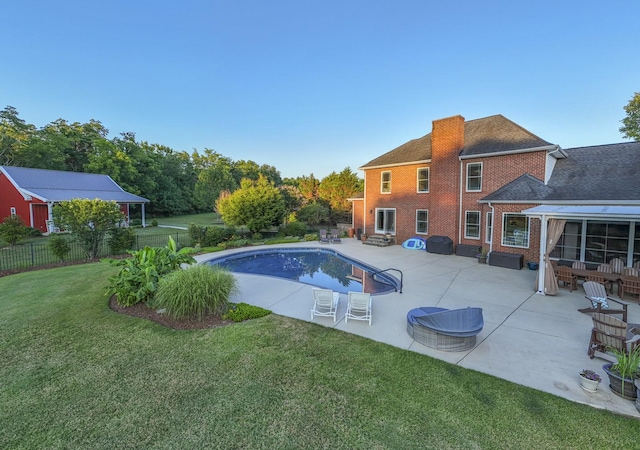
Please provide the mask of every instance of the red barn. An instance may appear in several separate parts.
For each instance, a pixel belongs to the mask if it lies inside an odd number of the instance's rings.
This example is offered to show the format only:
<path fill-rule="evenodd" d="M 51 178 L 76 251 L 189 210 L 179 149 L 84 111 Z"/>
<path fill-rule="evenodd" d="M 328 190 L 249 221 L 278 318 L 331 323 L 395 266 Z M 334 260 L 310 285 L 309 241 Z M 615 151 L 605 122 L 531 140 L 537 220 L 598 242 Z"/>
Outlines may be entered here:
<path fill-rule="evenodd" d="M 46 233 L 50 232 L 55 226 L 52 215 L 52 208 L 55 203 L 75 199 L 98 199 L 117 202 L 129 221 L 129 204 L 142 204 L 143 227 L 145 219 L 144 207 L 149 200 L 125 191 L 107 175 L 5 166 L 0 166 L 0 220 L 11 215 L 18 215 L 25 224 Z"/>

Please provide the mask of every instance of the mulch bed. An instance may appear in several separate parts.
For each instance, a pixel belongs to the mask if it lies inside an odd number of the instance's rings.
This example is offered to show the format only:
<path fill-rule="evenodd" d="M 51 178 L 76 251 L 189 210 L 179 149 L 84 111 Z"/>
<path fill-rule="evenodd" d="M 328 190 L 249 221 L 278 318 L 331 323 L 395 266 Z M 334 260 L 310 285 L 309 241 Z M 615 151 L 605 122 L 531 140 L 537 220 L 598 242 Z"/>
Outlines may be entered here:
<path fill-rule="evenodd" d="M 183 330 L 209 329 L 231 324 L 234 321 L 224 320 L 218 317 L 212 316 L 205 316 L 201 321 L 195 318 L 185 319 L 176 319 L 166 314 L 162 314 L 142 303 L 127 307 L 118 305 L 114 294 L 109 301 L 109 307 L 116 312 L 134 317 L 147 319 L 171 329 Z"/>

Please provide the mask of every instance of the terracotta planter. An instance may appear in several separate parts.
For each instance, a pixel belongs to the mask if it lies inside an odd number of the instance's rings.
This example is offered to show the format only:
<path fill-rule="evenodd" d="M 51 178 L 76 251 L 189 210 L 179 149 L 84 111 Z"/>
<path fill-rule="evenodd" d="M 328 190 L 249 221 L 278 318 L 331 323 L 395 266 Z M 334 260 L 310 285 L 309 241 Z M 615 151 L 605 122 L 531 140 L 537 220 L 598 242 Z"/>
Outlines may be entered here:
<path fill-rule="evenodd" d="M 609 377 L 610 385 L 612 392 L 619 396 L 628 400 L 635 400 L 637 397 L 636 387 L 633 379 L 624 379 L 617 374 L 610 371 L 610 369 L 613 364 L 609 363 L 602 366 L 602 367 Z"/>
<path fill-rule="evenodd" d="M 349 228 L 348 231 L 348 236 L 349 238 L 353 238 L 355 234 L 355 229 L 353 228 Z"/>

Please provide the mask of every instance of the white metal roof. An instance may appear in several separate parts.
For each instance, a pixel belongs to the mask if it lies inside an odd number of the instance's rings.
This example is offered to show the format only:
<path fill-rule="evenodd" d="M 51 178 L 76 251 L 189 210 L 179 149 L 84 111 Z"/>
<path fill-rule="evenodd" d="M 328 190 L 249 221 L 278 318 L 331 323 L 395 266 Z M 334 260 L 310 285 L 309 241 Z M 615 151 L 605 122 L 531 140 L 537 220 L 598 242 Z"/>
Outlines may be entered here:
<path fill-rule="evenodd" d="M 640 220 L 640 206 L 634 205 L 552 205 L 545 204 L 524 210 L 521 213 L 530 216 L 543 216 L 569 218 L 613 220 Z"/>

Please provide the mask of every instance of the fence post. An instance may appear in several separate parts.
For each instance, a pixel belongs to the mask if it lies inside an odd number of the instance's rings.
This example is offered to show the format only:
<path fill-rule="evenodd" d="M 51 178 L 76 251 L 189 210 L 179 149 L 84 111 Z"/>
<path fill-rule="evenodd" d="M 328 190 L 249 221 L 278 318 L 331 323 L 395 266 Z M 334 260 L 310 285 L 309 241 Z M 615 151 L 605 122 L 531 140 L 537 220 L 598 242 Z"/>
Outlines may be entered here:
<path fill-rule="evenodd" d="M 35 267 L 35 260 L 34 247 L 33 243 L 30 243 L 31 257 L 32 262 L 32 266 Z"/>

